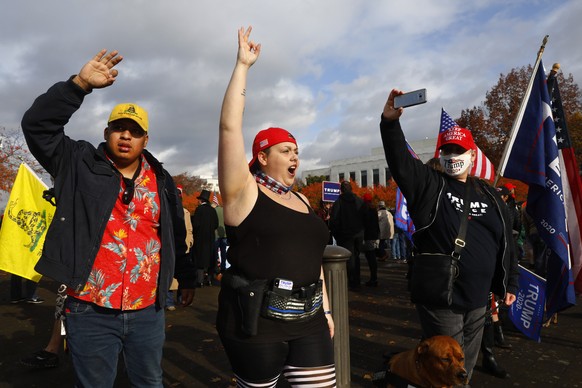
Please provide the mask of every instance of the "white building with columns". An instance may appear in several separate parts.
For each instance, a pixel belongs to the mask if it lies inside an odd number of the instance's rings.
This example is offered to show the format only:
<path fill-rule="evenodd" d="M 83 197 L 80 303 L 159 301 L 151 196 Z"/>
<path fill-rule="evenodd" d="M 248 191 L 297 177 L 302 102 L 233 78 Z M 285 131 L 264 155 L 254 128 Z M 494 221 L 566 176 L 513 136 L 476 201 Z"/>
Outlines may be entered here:
<path fill-rule="evenodd" d="M 218 177 L 202 175 L 199 178 L 206 181 L 204 188 L 205 189 L 210 191 L 215 192 L 219 191 Z"/>
<path fill-rule="evenodd" d="M 361 187 L 372 187 L 376 185 L 385 185 L 391 177 L 382 147 L 377 147 L 372 149 L 370 155 L 332 161 L 329 167 L 302 171 L 301 178 L 305 185 L 307 176 L 325 176 L 327 181 L 340 182 L 344 180 L 353 180 Z M 437 140 L 436 138 L 409 142 L 410 146 L 424 163 L 433 157 Z"/>

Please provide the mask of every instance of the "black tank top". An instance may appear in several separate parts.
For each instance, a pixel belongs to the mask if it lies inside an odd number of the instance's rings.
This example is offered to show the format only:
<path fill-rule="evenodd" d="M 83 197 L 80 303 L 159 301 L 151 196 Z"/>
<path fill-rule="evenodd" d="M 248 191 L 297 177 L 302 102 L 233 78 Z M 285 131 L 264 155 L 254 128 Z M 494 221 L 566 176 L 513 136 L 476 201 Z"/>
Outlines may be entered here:
<path fill-rule="evenodd" d="M 281 278 L 292 280 L 295 287 L 310 285 L 319 279 L 324 249 L 327 243 L 329 233 L 326 225 L 308 205 L 309 213 L 301 213 L 281 205 L 271 199 L 259 189 L 257 201 L 249 214 L 238 227 L 225 226 L 230 246 L 228 252 L 228 260 L 232 267 L 250 279 L 270 279 Z M 247 338 L 240 330 L 240 318 L 235 293 L 227 287 L 222 287 L 219 297 L 219 309 L 217 319 L 217 327 L 221 335 L 241 340 L 245 339 L 254 342 L 283 341 L 319 331 L 326 322 L 322 310 L 308 322 L 292 323 L 260 318 L 258 336 Z"/>
<path fill-rule="evenodd" d="M 232 266 L 250 279 L 273 279 L 278 277 L 293 280 L 295 286 L 304 286 L 315 282 L 319 279 L 323 253 L 325 247 L 327 243 L 328 231 L 325 224 L 310 207 L 308 213 L 302 213 L 281 205 L 271 199 L 259 189 L 257 202 L 245 220 L 237 227 L 225 226 L 229 243 L 228 259 Z"/>

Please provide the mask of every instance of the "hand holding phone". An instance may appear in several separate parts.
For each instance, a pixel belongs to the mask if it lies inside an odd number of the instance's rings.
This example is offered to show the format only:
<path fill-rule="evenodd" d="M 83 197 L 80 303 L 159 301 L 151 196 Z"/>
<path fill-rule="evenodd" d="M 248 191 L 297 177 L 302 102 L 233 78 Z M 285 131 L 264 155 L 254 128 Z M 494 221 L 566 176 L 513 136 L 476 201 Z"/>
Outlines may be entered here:
<path fill-rule="evenodd" d="M 420 89 L 400 95 L 394 97 L 394 108 L 397 109 L 401 107 L 405 108 L 406 107 L 422 104 L 427 102 L 426 95 L 426 89 Z"/>

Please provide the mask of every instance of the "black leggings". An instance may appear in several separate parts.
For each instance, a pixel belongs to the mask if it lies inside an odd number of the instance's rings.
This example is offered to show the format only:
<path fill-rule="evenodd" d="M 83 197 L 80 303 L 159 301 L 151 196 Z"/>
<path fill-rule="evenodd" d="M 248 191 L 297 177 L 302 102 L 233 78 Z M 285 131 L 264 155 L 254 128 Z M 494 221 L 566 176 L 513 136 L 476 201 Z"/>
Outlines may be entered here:
<path fill-rule="evenodd" d="M 335 371 L 333 349 L 333 344 L 326 326 L 321 332 L 285 342 L 250 343 L 227 338 L 221 338 L 224 347 L 236 377 L 238 387 L 253 387 L 257 386 L 266 387 L 275 387 L 281 371 L 292 386 L 309 387 L 312 383 L 322 387 L 335 387 Z"/>

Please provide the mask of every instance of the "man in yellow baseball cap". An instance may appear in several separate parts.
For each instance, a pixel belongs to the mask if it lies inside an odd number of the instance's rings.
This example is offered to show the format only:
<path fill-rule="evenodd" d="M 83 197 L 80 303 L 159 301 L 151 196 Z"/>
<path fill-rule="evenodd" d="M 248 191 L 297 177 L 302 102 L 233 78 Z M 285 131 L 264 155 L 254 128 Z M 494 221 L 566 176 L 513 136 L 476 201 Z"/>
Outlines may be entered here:
<path fill-rule="evenodd" d="M 56 212 L 47 233 L 41 257 L 34 270 L 68 286 L 65 307 L 67 339 L 75 374 L 76 386 L 114 386 L 119 354 L 123 353 L 126 370 L 132 386 L 163 387 L 161 362 L 164 339 L 164 311 L 165 301 L 173 276 L 178 280 L 183 307 L 192 304 L 196 272 L 186 252 L 184 214 L 181 201 L 171 176 L 154 156 L 146 150 L 149 126 L 147 112 L 135 103 L 122 103 L 113 108 L 104 132 L 104 142 L 97 147 L 85 141 L 76 141 L 65 135 L 64 127 L 92 90 L 112 86 L 119 72 L 114 68 L 123 58 L 116 51 L 102 50 L 83 66 L 78 74 L 63 82 L 58 82 L 37 98 L 22 119 L 22 128 L 30 151 L 55 181 Z"/>

